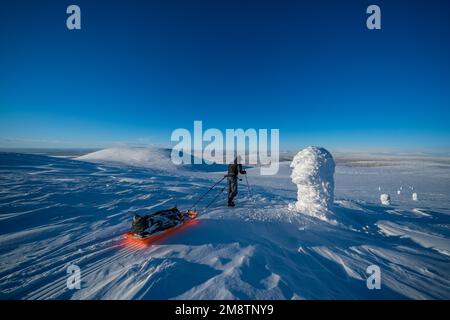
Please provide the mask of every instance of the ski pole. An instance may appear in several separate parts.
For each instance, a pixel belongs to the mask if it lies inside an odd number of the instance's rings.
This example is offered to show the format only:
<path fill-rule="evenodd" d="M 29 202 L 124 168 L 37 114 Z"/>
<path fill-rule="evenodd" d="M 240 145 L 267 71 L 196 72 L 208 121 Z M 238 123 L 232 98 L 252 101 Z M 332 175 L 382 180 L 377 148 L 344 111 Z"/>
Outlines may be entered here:
<path fill-rule="evenodd" d="M 225 179 L 225 176 L 218 181 L 212 186 L 200 197 L 199 198 L 189 210 L 193 210 L 200 201 L 211 191 L 214 187 Z"/>
<path fill-rule="evenodd" d="M 248 190 L 251 200 L 252 198 L 252 202 L 253 202 L 255 207 L 256 207 L 256 203 L 254 198 L 250 187 L 248 181 L 247 175 L 245 175 L 246 182 Z"/>
<path fill-rule="evenodd" d="M 245 176 L 247 187 L 251 198 L 253 198 L 253 196 L 251 190 L 249 186 L 247 175 L 245 173 L 244 177 Z"/>

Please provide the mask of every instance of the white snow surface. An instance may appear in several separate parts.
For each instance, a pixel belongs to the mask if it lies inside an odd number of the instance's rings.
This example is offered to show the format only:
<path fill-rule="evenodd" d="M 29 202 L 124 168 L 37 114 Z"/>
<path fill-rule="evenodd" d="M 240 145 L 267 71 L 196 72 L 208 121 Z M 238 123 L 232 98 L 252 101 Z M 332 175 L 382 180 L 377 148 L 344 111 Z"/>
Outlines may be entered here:
<path fill-rule="evenodd" d="M 288 204 L 297 201 L 297 186 L 292 183 L 290 162 L 282 162 L 277 176 L 259 176 L 259 168 L 247 168 L 251 194 L 247 189 L 244 179 L 240 185 L 235 208 L 227 208 L 224 193 L 207 211 L 202 208 L 220 192 L 225 182 L 212 191 L 198 207 L 200 214 L 197 223 L 170 237 L 148 246 L 126 241 L 123 235 L 129 230 L 133 213 L 146 214 L 176 205 L 186 210 L 216 181 L 223 177 L 223 172 L 180 171 L 173 167 L 161 172 L 155 153 L 148 153 L 143 165 L 138 165 L 142 158 L 124 150 L 117 150 L 121 161 L 111 162 L 111 149 L 105 159 L 92 155 L 82 157 L 83 161 L 35 155 L 0 153 L 0 299 L 450 299 L 450 161 L 443 159 L 383 160 L 382 166 L 375 158 L 348 160 L 336 157 L 335 196 L 332 213 L 338 224 L 333 224 L 288 209 Z M 377 264 L 382 272 L 382 290 L 368 290 L 366 286 L 366 267 Z M 72 264 L 80 266 L 82 281 L 81 290 L 69 290 L 66 285 L 67 267 Z M 391 206 L 380 205 L 378 186 L 391 196 Z M 420 192 L 420 201 L 412 201 L 411 191 Z M 410 186 L 399 195 L 395 193 L 399 185 Z M 156 163 L 158 168 L 153 168 L 148 163 Z"/>
<path fill-rule="evenodd" d="M 292 170 L 291 178 L 293 183 L 297 185 L 297 201 L 295 204 L 295 209 L 300 212 L 320 219 L 326 221 L 334 221 L 331 219 L 334 197 L 334 180 L 335 162 L 330 152 L 323 148 L 310 146 L 297 153 L 293 159 L 290 166 Z"/>

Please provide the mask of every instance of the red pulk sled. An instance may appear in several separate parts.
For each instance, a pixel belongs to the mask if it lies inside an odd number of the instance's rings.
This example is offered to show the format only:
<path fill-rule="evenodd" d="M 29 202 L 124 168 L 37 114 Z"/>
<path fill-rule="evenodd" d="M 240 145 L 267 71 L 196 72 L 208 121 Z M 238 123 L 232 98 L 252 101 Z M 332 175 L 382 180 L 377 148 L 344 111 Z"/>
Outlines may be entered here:
<path fill-rule="evenodd" d="M 133 218 L 132 231 L 127 233 L 125 238 L 128 242 L 132 241 L 133 245 L 141 246 L 149 245 L 156 241 L 181 230 L 195 222 L 198 215 L 198 212 L 194 210 L 197 204 L 217 185 L 227 177 L 223 177 L 207 190 L 194 204 L 189 210 L 183 211 L 179 211 L 176 207 L 171 209 L 163 210 L 154 213 L 150 215 L 140 216 L 136 214 Z M 206 209 L 215 202 L 225 189 L 225 186 L 204 209 Z"/>
<path fill-rule="evenodd" d="M 197 217 L 197 212 L 190 210 L 182 212 L 175 208 L 159 211 L 151 215 L 143 216 L 136 215 L 133 219 L 132 231 L 128 232 L 125 238 L 134 242 L 140 243 L 148 245 L 156 241 L 182 230 L 183 229 L 194 222 Z"/>

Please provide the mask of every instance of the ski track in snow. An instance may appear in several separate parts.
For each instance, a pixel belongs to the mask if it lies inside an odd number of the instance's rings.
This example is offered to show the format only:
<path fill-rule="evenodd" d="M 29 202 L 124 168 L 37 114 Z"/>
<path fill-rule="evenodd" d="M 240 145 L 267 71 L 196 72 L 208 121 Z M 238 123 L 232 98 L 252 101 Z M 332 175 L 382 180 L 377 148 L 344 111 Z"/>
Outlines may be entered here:
<path fill-rule="evenodd" d="M 171 169 L 154 171 L 151 167 L 111 165 L 34 155 L 0 153 L 0 298 L 5 299 L 396 299 L 450 299 L 450 207 L 448 167 L 419 164 L 416 171 L 413 162 L 405 166 L 374 168 L 337 166 L 336 179 L 335 225 L 288 210 L 288 206 L 296 201 L 296 186 L 290 182 L 289 163 L 282 163 L 279 174 L 273 177 L 257 176 L 258 168 L 247 170 L 254 197 L 250 197 L 244 181 L 240 184 L 236 208 L 227 209 L 224 195 L 189 228 L 151 246 L 144 246 L 123 239 L 133 214 L 144 214 L 176 205 L 185 210 L 224 173 Z M 382 273 L 382 290 L 367 290 L 365 269 L 372 264 L 380 266 Z M 71 263 L 81 267 L 82 287 L 79 291 L 66 288 L 67 276 L 66 269 Z M 383 192 L 391 194 L 392 206 L 379 205 L 379 195 Z M 412 201 L 406 187 L 413 185 L 420 201 Z M 221 188 L 213 191 L 202 204 L 207 204 Z M 395 191 L 404 186 L 400 195 Z M 141 159 L 135 154 L 135 162 Z"/>

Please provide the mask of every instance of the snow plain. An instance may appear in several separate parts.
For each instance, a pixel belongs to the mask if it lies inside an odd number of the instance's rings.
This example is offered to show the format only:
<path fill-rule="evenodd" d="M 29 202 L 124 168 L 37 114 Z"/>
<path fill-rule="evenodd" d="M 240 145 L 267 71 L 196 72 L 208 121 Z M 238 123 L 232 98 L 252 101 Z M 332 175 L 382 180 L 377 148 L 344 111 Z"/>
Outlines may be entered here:
<path fill-rule="evenodd" d="M 297 199 L 297 186 L 292 184 L 290 162 L 282 162 L 277 176 L 259 176 L 259 168 L 248 169 L 248 179 L 252 188 L 249 194 L 243 179 L 234 209 L 226 208 L 224 194 L 206 211 L 201 210 L 225 185 L 220 185 L 199 207 L 201 214 L 197 223 L 169 238 L 149 246 L 125 241 L 124 234 L 128 231 L 133 213 L 144 214 L 176 205 L 181 209 L 187 209 L 215 181 L 223 176 L 224 166 L 178 167 L 171 166 L 167 150 L 146 150 L 114 149 L 101 151 L 74 159 L 15 153 L 0 153 L 0 298 L 5 299 L 450 299 L 450 162 L 447 158 L 413 157 L 336 157 L 334 217 L 337 223 L 333 224 L 288 209 Z M 71 290 L 66 287 L 67 267 L 72 264 L 80 266 L 83 286 L 80 290 Z M 366 268 L 373 263 L 381 268 L 381 290 L 369 290 L 366 286 Z M 381 193 L 391 194 L 391 206 L 380 205 Z M 412 192 L 418 193 L 418 201 L 412 201 Z"/>

